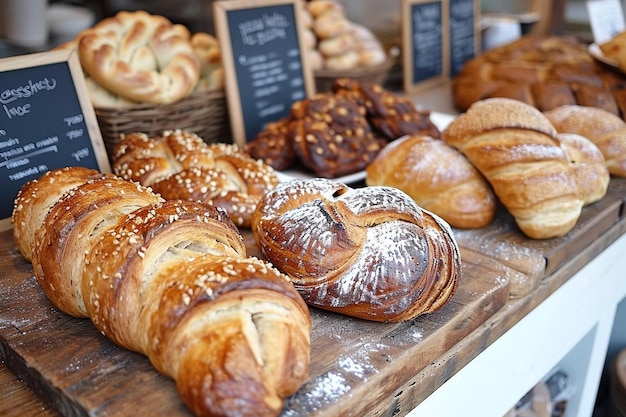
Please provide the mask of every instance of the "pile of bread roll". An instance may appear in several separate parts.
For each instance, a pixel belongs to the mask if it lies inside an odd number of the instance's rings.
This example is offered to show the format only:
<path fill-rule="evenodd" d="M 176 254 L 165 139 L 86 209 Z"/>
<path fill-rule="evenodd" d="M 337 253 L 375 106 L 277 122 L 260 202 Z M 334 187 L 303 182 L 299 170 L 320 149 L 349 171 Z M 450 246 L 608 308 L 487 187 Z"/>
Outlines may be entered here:
<path fill-rule="evenodd" d="M 31 262 L 37 280 L 53 305 L 71 316 L 89 318 L 101 333 L 120 346 L 146 355 L 157 370 L 175 380 L 181 398 L 194 414 L 200 416 L 254 416 L 275 417 L 281 413 L 284 398 L 297 390 L 309 376 L 311 322 L 308 308 L 287 277 L 266 261 L 247 256 L 244 242 L 235 225 L 221 209 L 206 204 L 163 199 L 148 188 L 112 175 L 85 168 L 70 167 L 47 172 L 41 178 L 25 183 L 16 199 L 13 214 L 14 240 L 23 257 Z"/>
<path fill-rule="evenodd" d="M 366 184 L 396 186 L 411 195 L 421 206 L 438 214 L 452 225 L 461 228 L 477 228 L 488 224 L 494 216 L 496 200 L 508 210 L 523 233 L 532 239 L 545 239 L 563 236 L 576 225 L 583 207 L 602 199 L 607 191 L 611 175 L 626 177 L 626 122 L 606 110 L 576 105 L 561 106 L 545 113 L 522 101 L 506 98 L 492 98 L 478 101 L 471 106 L 468 111 L 455 118 L 442 133 L 442 141 L 418 135 L 403 138 L 385 148 L 367 169 Z"/>
<path fill-rule="evenodd" d="M 58 48 L 75 48 L 87 79 L 87 84 L 93 104 L 98 108 L 122 108 L 141 103 L 166 104 L 176 102 L 197 91 L 210 91 L 223 89 L 224 83 L 220 47 L 217 39 L 208 33 L 200 32 L 191 34 L 185 26 L 173 23 L 163 16 L 150 14 L 144 11 L 122 11 L 113 16 L 102 20 L 93 26 L 81 32 L 71 41 L 64 44 Z"/>
<path fill-rule="evenodd" d="M 313 0 L 305 3 L 304 18 L 306 30 L 313 33 L 316 41 L 315 48 L 309 48 L 309 62 L 314 70 L 324 69 L 333 70 L 350 70 L 371 67 L 384 63 L 388 56 L 381 43 L 369 28 L 349 20 L 341 3 L 336 0 Z M 310 34 L 306 34 L 306 38 L 310 38 Z"/>

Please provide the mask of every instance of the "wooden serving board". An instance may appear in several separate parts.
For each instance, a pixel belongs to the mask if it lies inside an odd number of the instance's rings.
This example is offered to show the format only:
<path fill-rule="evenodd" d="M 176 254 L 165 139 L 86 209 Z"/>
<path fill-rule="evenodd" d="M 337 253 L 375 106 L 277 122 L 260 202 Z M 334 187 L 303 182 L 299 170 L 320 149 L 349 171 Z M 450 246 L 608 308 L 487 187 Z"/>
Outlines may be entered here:
<path fill-rule="evenodd" d="M 516 225 L 514 219 L 503 207 L 499 207 L 497 215 L 493 222 L 485 228 L 470 230 L 454 230 L 455 237 L 460 245 L 491 256 L 521 273 L 512 283 L 511 296 L 523 296 L 536 287 L 543 276 L 551 275 L 615 224 L 624 214 L 624 204 L 626 200 L 626 178 L 612 177 L 606 195 L 599 201 L 584 207 L 575 227 L 563 237 L 540 240 L 526 238 Z"/>
<path fill-rule="evenodd" d="M 484 229 L 469 231 L 455 231 L 462 253 L 462 273 L 457 294 L 438 312 L 398 324 L 384 324 L 355 319 L 312 308 L 311 362 L 309 378 L 299 391 L 286 400 L 283 416 L 331 416 L 392 415 L 400 397 L 407 409 L 424 399 L 401 394 L 412 390 L 417 376 L 427 372 L 435 376 L 427 380 L 430 387 L 420 387 L 420 392 L 432 392 L 459 368 L 455 365 L 468 362 L 504 330 L 488 324 L 495 315 L 511 310 L 509 297 L 515 284 L 520 307 L 527 305 L 525 293 L 537 294 L 548 273 L 557 269 L 614 224 L 623 213 L 625 180 L 613 180 L 608 195 L 600 202 L 585 208 L 577 226 L 564 238 L 536 241 L 524 238 L 507 214 L 501 212 L 493 224 Z M 50 405 L 66 416 L 101 416 L 152 415 L 189 416 L 189 412 L 180 401 L 173 381 L 157 373 L 144 356 L 117 347 L 95 330 L 89 321 L 72 318 L 58 311 L 49 303 L 32 274 L 31 264 L 24 261 L 14 245 L 10 231 L 0 234 L 0 359 Z M 441 359 L 446 351 L 455 352 L 463 344 L 463 358 Z M 259 255 L 250 233 L 244 235 L 250 254 Z M 506 316 L 497 323 L 512 323 L 520 318 Z M 431 371 L 441 360 L 447 370 Z M 478 340 L 467 336 L 481 334 Z"/>
<path fill-rule="evenodd" d="M 190 414 L 179 398 L 173 381 L 157 373 L 146 358 L 139 354 L 117 347 L 97 331 L 88 320 L 72 318 L 54 308 L 47 299 L 33 276 L 31 265 L 24 261 L 14 245 L 10 231 L 0 233 L 0 359 L 50 405 L 66 416 L 100 416 L 155 415 L 186 416 Z M 374 406 L 390 405 L 395 390 L 504 306 L 509 296 L 507 269 L 483 261 L 483 255 L 463 250 L 463 270 L 457 293 L 439 312 L 399 324 L 384 324 L 355 319 L 311 308 L 312 332 L 310 378 L 300 390 L 286 401 L 284 416 L 328 416 L 363 415 Z"/>

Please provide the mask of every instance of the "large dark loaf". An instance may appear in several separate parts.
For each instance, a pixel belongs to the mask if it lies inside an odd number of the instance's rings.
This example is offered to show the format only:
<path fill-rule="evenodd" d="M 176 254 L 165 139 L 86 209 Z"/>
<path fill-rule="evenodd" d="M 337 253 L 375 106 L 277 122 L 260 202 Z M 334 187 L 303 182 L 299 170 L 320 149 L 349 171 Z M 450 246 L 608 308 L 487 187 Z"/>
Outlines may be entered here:
<path fill-rule="evenodd" d="M 550 110 L 563 105 L 580 105 L 601 108 L 624 118 L 626 114 L 626 77 L 607 68 L 593 59 L 587 50 L 587 46 L 572 37 L 540 37 L 528 36 L 514 42 L 488 51 L 468 61 L 453 81 L 452 89 L 454 102 L 459 111 L 466 111 L 474 102 L 488 98 L 500 97 L 516 99 L 531 105 L 542 111 Z"/>
<path fill-rule="evenodd" d="M 174 379 L 183 400 L 197 416 L 275 416 L 279 414 L 286 396 L 296 391 L 308 376 L 311 324 L 307 306 L 287 278 L 267 262 L 247 256 L 242 237 L 224 210 L 198 202 L 166 201 L 146 188 L 111 175 L 97 175 L 91 170 L 67 168 L 26 184 L 16 199 L 13 219 L 16 226 L 14 236 L 19 248 L 30 250 L 35 275 L 51 302 L 66 313 L 79 317 L 89 317 L 99 331 L 121 346 L 145 354 L 158 370 Z M 36 230 L 22 227 L 25 214 L 42 220 Z M 66 174 L 71 176 L 72 181 L 59 181 Z"/>

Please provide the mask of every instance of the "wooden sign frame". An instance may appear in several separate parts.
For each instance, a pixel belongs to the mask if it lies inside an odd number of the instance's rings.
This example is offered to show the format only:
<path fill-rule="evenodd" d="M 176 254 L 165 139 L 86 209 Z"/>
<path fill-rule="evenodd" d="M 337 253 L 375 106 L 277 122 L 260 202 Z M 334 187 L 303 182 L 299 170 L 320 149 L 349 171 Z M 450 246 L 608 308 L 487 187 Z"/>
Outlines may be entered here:
<path fill-rule="evenodd" d="M 66 63 L 69 71 L 69 75 L 78 100 L 78 104 L 83 117 L 83 121 L 88 133 L 89 140 L 97 166 L 91 167 L 100 171 L 110 173 L 111 167 L 91 100 L 88 94 L 85 78 L 79 59 L 74 49 L 36 53 L 0 59 L 0 79 L 3 72 L 24 70 L 51 64 Z M 0 231 L 12 229 L 11 218 L 0 218 Z M 4 129 L 0 118 L 0 142 L 2 142 L 2 134 L 9 134 Z M 28 177 L 19 183 L 23 185 L 32 178 Z M 0 85 L 0 94 L 4 90 Z M 62 168 L 59 166 L 48 169 Z M 3 198 L 7 198 L 6 194 Z"/>
<path fill-rule="evenodd" d="M 449 74 L 449 36 L 448 13 L 448 0 L 402 0 L 402 19 L 401 23 L 402 29 L 403 61 L 403 70 L 404 90 L 409 93 L 414 93 L 438 84 L 444 83 L 448 78 Z M 414 6 L 424 7 L 429 5 L 433 6 L 433 12 L 439 6 L 440 16 L 438 21 L 440 29 L 440 35 L 436 41 L 440 48 L 439 54 L 440 64 L 439 70 L 431 75 L 422 79 L 416 81 L 415 50 L 413 23 L 413 10 Z"/>
<path fill-rule="evenodd" d="M 241 147 L 254 138 L 246 136 L 246 122 L 241 98 L 240 83 L 237 77 L 237 70 L 228 20 L 228 12 L 239 11 L 247 9 L 258 9 L 286 5 L 292 7 L 298 40 L 299 54 L 299 62 L 302 74 L 302 80 L 304 84 L 305 98 L 312 96 L 315 91 L 313 74 L 307 62 L 307 54 L 302 52 L 306 50 L 301 34 L 303 26 L 302 17 L 298 9 L 300 5 L 299 0 L 223 0 L 214 2 L 213 7 L 215 26 L 221 49 L 223 67 L 224 67 L 227 98 L 233 141 Z M 251 100 L 255 100 L 251 93 Z"/>
<path fill-rule="evenodd" d="M 465 0 L 469 3 L 472 3 L 472 9 L 473 18 L 471 23 L 472 25 L 472 40 L 473 54 L 466 56 L 464 61 L 458 67 L 459 71 L 466 61 L 480 54 L 481 50 L 481 40 L 480 21 L 481 17 L 480 0 Z M 456 37 L 454 33 L 456 31 L 462 31 L 463 27 L 454 23 L 452 16 L 457 13 L 453 8 L 453 2 L 458 0 L 446 0 L 448 4 L 449 48 L 450 48 L 449 55 L 450 62 L 449 67 L 449 76 L 452 78 L 458 74 L 458 71 L 455 74 L 455 54 L 454 47 Z M 461 35 L 461 49 L 466 42 L 464 41 Z M 461 14 L 464 12 L 462 9 Z"/>

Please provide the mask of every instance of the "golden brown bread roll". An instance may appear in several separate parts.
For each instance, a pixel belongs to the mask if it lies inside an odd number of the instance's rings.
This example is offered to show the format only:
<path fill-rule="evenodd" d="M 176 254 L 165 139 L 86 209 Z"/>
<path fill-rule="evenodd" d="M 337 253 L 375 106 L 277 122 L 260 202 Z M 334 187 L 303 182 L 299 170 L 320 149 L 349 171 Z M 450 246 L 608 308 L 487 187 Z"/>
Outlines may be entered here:
<path fill-rule="evenodd" d="M 482 175 L 478 171 L 459 151 L 440 140 L 421 135 L 411 135 L 393 141 L 383 149 L 366 169 L 366 184 L 372 186 L 390 186 L 402 190 L 414 199 L 419 206 L 440 216 L 452 226 L 459 228 L 479 228 L 487 225 L 494 219 L 496 207 L 496 199 L 490 186 Z"/>
<path fill-rule="evenodd" d="M 571 166 L 556 138 L 556 131 L 548 119 L 536 108 L 516 100 L 501 98 L 491 98 L 474 103 L 467 112 L 454 119 L 443 133 L 443 139 L 449 144 L 460 150 L 491 184 L 497 197 L 512 215 L 522 232 L 530 238 L 541 239 L 562 236 L 574 227 L 580 215 L 584 201 L 582 193 L 578 186 Z"/>
<path fill-rule="evenodd" d="M 317 307 L 364 319 L 383 322 L 397 322 L 435 311 L 443 306 L 455 292 L 461 269 L 459 249 L 448 224 L 437 216 L 421 208 L 405 193 L 393 187 L 369 187 L 353 189 L 343 184 L 320 178 L 306 180 L 294 180 L 282 183 L 263 198 L 254 214 L 252 230 L 260 250 L 276 267 L 289 276 L 306 302 Z"/>
<path fill-rule="evenodd" d="M 71 189 L 89 180 L 105 177 L 108 174 L 103 174 L 96 170 L 82 167 L 68 167 L 57 170 L 47 171 L 38 179 L 27 182 L 18 192 L 12 214 L 13 230 L 13 236 L 19 251 L 27 261 L 31 261 L 33 248 L 35 243 L 34 239 L 36 230 L 41 226 L 48 211 L 57 201 L 59 196 Z"/>
<path fill-rule="evenodd" d="M 249 227 L 251 215 L 261 197 L 278 183 L 275 171 L 262 161 L 254 159 L 234 145 L 219 143 L 207 144 L 195 134 L 174 129 L 152 137 L 142 133 L 129 134 L 121 138 L 113 152 L 113 171 L 124 179 L 136 181 L 152 188 L 166 199 L 181 199 L 191 201 L 200 201 L 222 207 L 240 227 Z"/>
<path fill-rule="evenodd" d="M 40 238 L 33 253 L 32 264 L 37 278 L 53 304 L 69 314 L 90 318 L 98 330 L 121 346 L 145 354 L 159 371 L 174 379 L 183 402 L 198 416 L 276 416 L 281 412 L 284 398 L 296 391 L 308 375 L 311 324 L 307 306 L 287 278 L 267 262 L 247 257 L 242 237 L 233 223 L 222 209 L 196 202 L 164 201 L 147 188 L 112 176 L 92 180 L 86 175 L 86 182 L 65 192 L 52 181 L 39 181 L 39 192 L 59 198 L 36 233 Z M 46 209 L 48 204 L 41 200 L 32 201 L 24 196 L 15 205 L 33 204 L 31 213 Z M 33 240 L 33 236 L 20 236 L 19 239 Z"/>
<path fill-rule="evenodd" d="M 145 103 L 158 103 L 163 104 L 175 102 L 189 95 L 195 88 L 200 76 L 200 62 L 191 44 L 189 31 L 183 25 L 176 25 L 163 16 L 152 15 L 142 11 L 127 12 L 123 10 L 114 16 L 104 19 L 92 27 L 80 33 L 77 37 L 77 48 L 82 66 L 86 73 L 105 89 L 130 101 Z"/>
<path fill-rule="evenodd" d="M 611 174 L 620 177 L 626 176 L 626 122 L 610 112 L 602 109 L 575 105 L 559 107 L 544 113 L 559 132 L 576 133 L 591 140 L 601 151 Z"/>
<path fill-rule="evenodd" d="M 505 97 L 518 99 L 535 106 L 544 112 L 560 105 L 571 104 L 598 106 L 615 111 L 617 107 L 614 96 L 615 87 L 606 80 L 607 76 L 620 79 L 622 84 L 626 78 L 622 75 L 615 75 L 615 71 L 597 63 L 588 52 L 586 44 L 571 36 L 525 36 L 516 41 L 490 50 L 467 61 L 459 73 L 452 81 L 453 102 L 459 111 L 466 111 L 472 103 L 483 99 L 495 97 Z"/>
<path fill-rule="evenodd" d="M 607 191 L 610 179 L 610 174 L 603 155 L 597 146 L 587 138 L 574 133 L 558 133 L 557 138 L 567 158 L 570 162 L 574 170 L 574 174 L 579 187 L 583 193 L 585 206 L 603 198 Z"/>

